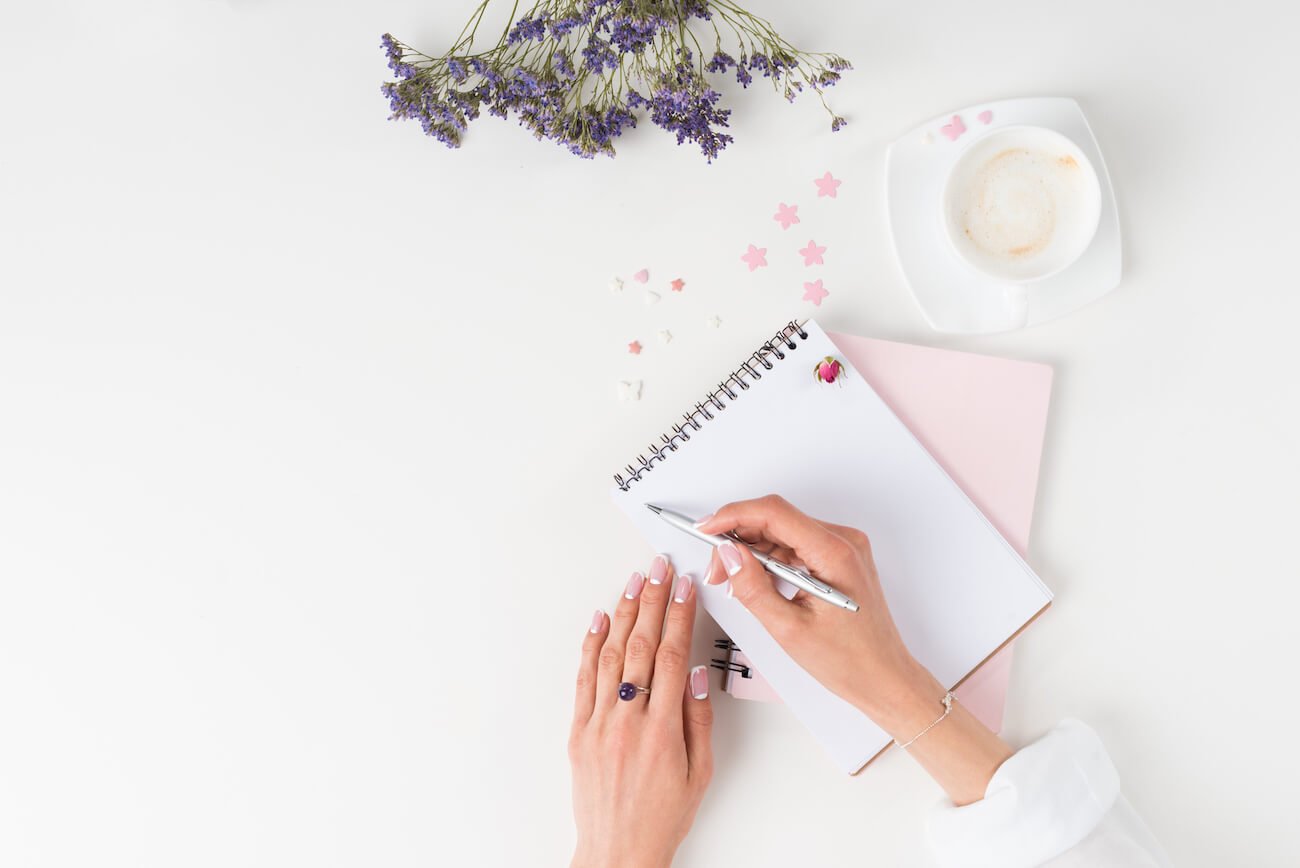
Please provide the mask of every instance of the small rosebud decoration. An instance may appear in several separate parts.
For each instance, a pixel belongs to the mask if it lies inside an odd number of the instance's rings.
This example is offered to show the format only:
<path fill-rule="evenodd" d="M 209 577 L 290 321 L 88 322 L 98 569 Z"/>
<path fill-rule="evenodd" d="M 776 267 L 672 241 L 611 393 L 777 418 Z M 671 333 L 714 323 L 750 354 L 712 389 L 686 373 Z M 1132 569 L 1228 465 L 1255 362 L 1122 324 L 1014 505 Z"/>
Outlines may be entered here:
<path fill-rule="evenodd" d="M 830 384 L 842 379 L 846 371 L 845 366 L 834 357 L 828 356 L 814 366 L 814 375 L 818 382 Z"/>

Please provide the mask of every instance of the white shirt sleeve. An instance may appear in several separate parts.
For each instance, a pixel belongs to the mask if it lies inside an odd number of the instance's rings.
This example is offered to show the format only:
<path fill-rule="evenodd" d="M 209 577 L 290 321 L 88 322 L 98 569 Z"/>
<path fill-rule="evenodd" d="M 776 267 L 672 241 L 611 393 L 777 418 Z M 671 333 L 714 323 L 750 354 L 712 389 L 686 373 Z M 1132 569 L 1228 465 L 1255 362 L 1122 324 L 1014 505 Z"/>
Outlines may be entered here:
<path fill-rule="evenodd" d="M 1066 719 L 1040 740 L 1015 753 L 994 774 L 981 801 L 958 808 L 946 802 L 933 808 L 928 821 L 929 840 L 940 865 L 946 868 L 1006 868 L 1082 868 L 1101 865 L 1110 868 L 1167 868 L 1170 864 L 1161 847 L 1120 793 L 1119 777 L 1097 735 L 1084 723 Z"/>

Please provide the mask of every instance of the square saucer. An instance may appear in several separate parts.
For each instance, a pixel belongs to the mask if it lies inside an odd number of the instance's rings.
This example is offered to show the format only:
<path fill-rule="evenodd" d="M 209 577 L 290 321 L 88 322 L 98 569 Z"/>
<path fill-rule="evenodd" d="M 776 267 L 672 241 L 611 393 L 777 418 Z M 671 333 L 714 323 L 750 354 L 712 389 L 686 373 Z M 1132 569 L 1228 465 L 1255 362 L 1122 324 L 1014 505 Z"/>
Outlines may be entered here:
<path fill-rule="evenodd" d="M 1063 316 L 1112 291 L 1119 283 L 1122 270 L 1121 233 L 1112 185 L 1098 144 L 1079 105 L 1072 98 L 1046 97 L 1005 100 L 977 105 L 930 120 L 898 139 L 889 147 L 886 160 L 886 195 L 893 246 L 906 282 L 930 325 L 938 331 L 954 333 L 996 333 L 1033 325 Z M 1012 283 L 983 275 L 959 257 L 946 236 L 942 221 L 942 192 L 951 167 L 966 149 L 992 131 L 1015 125 L 1040 126 L 1056 131 L 1073 140 L 1093 164 L 1101 187 L 1101 217 L 1093 241 L 1079 259 L 1059 273 L 1031 283 Z M 956 116 L 966 129 L 954 138 L 942 132 Z"/>

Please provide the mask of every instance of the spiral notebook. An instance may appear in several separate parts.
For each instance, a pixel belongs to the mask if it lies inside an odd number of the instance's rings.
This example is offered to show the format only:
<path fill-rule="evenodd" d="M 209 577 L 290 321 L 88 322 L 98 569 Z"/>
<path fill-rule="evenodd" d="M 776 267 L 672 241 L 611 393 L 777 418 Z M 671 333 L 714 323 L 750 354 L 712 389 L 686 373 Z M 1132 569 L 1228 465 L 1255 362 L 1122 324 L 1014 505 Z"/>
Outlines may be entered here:
<path fill-rule="evenodd" d="M 1051 395 L 1053 370 L 1046 364 L 830 332 L 831 340 L 938 462 L 1022 556 L 1027 552 Z M 1001 731 L 1015 643 L 1010 644 L 987 661 L 954 691 L 963 706 L 993 731 Z M 723 688 L 733 697 L 763 701 L 780 701 L 760 671 L 730 642 L 715 643 L 714 668 L 724 671 Z"/>
<path fill-rule="evenodd" d="M 830 521 L 862 528 L 870 534 L 884 593 L 904 641 L 920 661 L 945 685 L 955 686 L 1016 635 L 1051 603 L 1049 590 L 850 364 L 842 380 L 829 386 L 814 378 L 814 363 L 826 356 L 844 357 L 816 323 L 790 323 L 765 341 L 616 478 L 612 497 L 657 550 L 670 555 L 681 571 L 704 574 L 710 547 L 666 525 L 644 507 L 650 501 L 689 515 L 705 515 L 723 502 L 778 492 L 807 512 Z M 750 613 L 719 586 L 699 586 L 701 604 L 762 672 L 780 697 L 842 769 L 856 774 L 889 745 L 892 739 L 855 708 L 829 691 L 787 656 Z"/>

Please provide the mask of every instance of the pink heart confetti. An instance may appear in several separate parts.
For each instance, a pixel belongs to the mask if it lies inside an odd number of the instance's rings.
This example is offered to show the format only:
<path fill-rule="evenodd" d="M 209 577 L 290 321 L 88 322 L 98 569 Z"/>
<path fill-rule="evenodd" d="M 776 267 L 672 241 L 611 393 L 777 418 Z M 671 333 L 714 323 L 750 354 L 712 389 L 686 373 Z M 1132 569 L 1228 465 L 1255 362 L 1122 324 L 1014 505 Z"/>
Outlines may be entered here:
<path fill-rule="evenodd" d="M 800 222 L 800 218 L 797 215 L 798 206 L 789 206 L 784 203 L 780 203 L 777 211 L 773 219 L 780 223 L 783 230 L 788 230 L 790 226 Z"/>
<path fill-rule="evenodd" d="M 642 350 L 642 346 L 639 341 L 634 340 L 628 344 L 628 352 L 635 355 L 639 355 Z"/>
<path fill-rule="evenodd" d="M 648 282 L 649 278 L 649 273 L 647 269 L 642 269 L 633 275 L 633 280 L 639 283 L 644 284 Z"/>
<path fill-rule="evenodd" d="M 977 119 L 982 123 L 986 125 L 990 123 L 993 117 L 991 110 L 984 110 L 977 115 Z"/>
<path fill-rule="evenodd" d="M 953 115 L 950 123 L 940 127 L 940 133 L 951 141 L 954 141 L 967 130 L 962 120 L 959 116 Z"/>
<path fill-rule="evenodd" d="M 804 282 L 805 291 L 803 295 L 803 300 L 809 301 L 819 307 L 822 301 L 830 293 L 824 288 L 822 278 L 812 282 Z"/>
<path fill-rule="evenodd" d="M 748 250 L 741 258 L 748 266 L 750 273 L 761 267 L 767 266 L 766 257 L 767 248 L 759 248 L 749 243 Z"/>
<path fill-rule="evenodd" d="M 678 278 L 670 282 L 671 290 L 675 292 L 681 292 L 686 284 L 682 279 Z"/>
<path fill-rule="evenodd" d="M 834 178 L 828 170 L 821 179 L 814 179 L 813 183 L 817 186 L 819 198 L 824 197 L 837 198 L 837 191 L 842 181 Z"/>
<path fill-rule="evenodd" d="M 824 265 L 823 255 L 826 251 L 826 247 L 817 245 L 815 241 L 810 240 L 807 246 L 797 251 L 804 257 L 804 266 L 820 265 Z"/>

